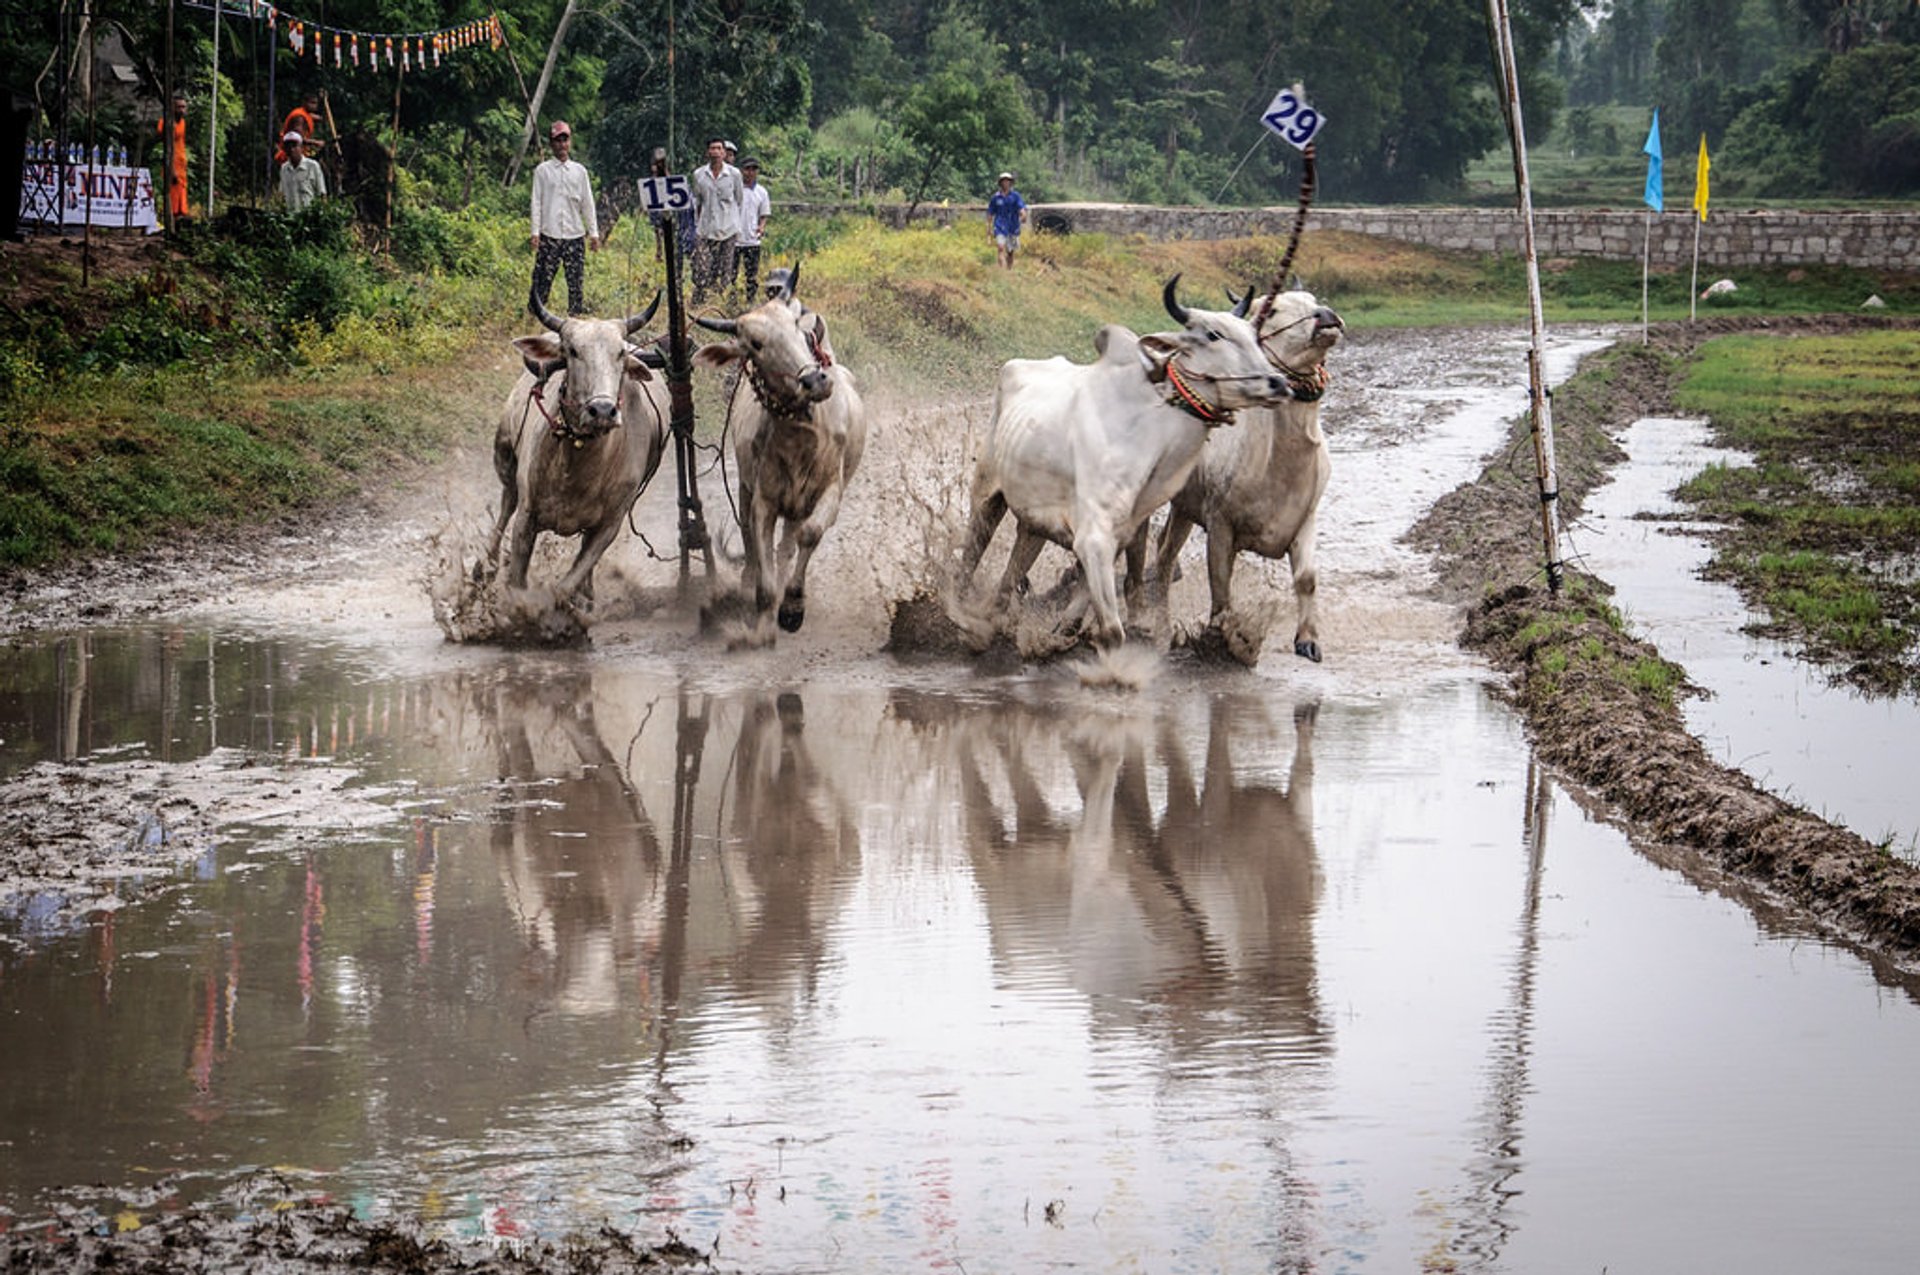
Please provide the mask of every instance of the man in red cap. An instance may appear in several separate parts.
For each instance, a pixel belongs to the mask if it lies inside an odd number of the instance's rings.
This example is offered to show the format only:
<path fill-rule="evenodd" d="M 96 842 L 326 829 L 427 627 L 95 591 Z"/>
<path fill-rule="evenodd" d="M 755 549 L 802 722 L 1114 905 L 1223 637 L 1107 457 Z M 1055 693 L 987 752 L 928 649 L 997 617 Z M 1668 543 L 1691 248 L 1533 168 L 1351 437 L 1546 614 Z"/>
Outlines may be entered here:
<path fill-rule="evenodd" d="M 585 248 L 600 249 L 600 242 L 590 177 L 583 165 L 570 158 L 572 132 L 566 121 L 555 121 L 549 129 L 551 156 L 534 170 L 531 203 L 531 241 L 536 253 L 532 284 L 533 294 L 545 306 L 557 269 L 564 265 L 567 278 L 570 314 L 586 314 L 584 291 Z"/>

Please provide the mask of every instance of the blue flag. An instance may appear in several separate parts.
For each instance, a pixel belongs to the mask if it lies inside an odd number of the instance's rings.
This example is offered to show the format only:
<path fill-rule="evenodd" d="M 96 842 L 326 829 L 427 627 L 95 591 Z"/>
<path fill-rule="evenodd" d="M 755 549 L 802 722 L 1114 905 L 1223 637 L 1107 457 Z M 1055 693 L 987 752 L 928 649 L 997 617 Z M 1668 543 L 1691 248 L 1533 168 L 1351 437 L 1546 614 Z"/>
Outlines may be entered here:
<path fill-rule="evenodd" d="M 1654 211 L 1664 211 L 1662 188 L 1662 149 L 1659 135 L 1658 108 L 1653 111 L 1652 124 L 1642 151 L 1649 157 L 1649 166 L 1643 198 L 1645 204 Z"/>

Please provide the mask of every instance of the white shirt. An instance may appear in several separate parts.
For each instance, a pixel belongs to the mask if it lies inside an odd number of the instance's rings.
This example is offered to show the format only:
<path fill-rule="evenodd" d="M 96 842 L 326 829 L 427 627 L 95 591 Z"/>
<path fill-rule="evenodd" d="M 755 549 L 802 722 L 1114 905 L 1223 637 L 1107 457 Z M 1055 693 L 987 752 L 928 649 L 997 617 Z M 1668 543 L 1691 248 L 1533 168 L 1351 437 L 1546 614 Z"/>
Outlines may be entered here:
<path fill-rule="evenodd" d="M 326 194 L 325 172 L 317 160 L 304 155 L 297 165 L 290 160 L 282 165 L 279 176 L 280 190 L 289 212 L 297 212 L 308 206 L 315 198 Z"/>
<path fill-rule="evenodd" d="M 757 182 L 750 186 L 743 185 L 743 199 L 740 216 L 738 243 L 743 246 L 757 246 L 761 243 L 760 226 L 762 221 L 770 215 L 770 197 L 765 187 Z"/>
<path fill-rule="evenodd" d="M 533 176 L 531 202 L 532 234 L 562 240 L 587 237 L 598 240 L 597 217 L 592 195 L 590 176 L 583 165 L 570 159 L 563 161 L 550 157 L 537 166 Z"/>
<path fill-rule="evenodd" d="M 696 209 L 696 232 L 699 238 L 710 240 L 731 240 L 738 234 L 743 185 L 738 171 L 723 163 L 721 173 L 716 178 L 709 165 L 703 164 L 693 172 L 692 183 Z"/>

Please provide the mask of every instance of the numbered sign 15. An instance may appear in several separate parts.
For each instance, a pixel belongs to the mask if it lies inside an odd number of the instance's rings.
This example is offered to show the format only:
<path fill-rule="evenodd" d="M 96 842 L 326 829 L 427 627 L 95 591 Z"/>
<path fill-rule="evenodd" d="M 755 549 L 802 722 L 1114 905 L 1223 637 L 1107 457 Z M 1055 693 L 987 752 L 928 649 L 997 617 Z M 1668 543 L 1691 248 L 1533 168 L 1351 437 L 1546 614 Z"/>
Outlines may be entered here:
<path fill-rule="evenodd" d="M 692 194 L 689 179 L 683 175 L 669 175 L 662 177 L 649 177 L 641 180 L 640 185 L 643 207 L 651 214 L 675 213 L 693 207 Z"/>
<path fill-rule="evenodd" d="M 1286 142 L 1302 150 L 1315 138 L 1325 122 L 1320 112 L 1308 105 L 1300 88 L 1296 86 L 1278 92 L 1262 116 L 1262 123 Z"/>

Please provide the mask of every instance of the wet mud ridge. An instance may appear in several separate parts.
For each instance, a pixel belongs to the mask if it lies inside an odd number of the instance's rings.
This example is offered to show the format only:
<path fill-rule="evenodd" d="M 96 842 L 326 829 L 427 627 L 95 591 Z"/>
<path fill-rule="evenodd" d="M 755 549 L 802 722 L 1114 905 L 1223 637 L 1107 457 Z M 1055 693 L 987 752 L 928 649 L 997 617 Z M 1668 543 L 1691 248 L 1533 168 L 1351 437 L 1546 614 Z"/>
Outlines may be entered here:
<path fill-rule="evenodd" d="M 703 1253 L 678 1240 L 645 1246 L 611 1227 L 561 1243 L 522 1241 L 506 1235 L 459 1244 L 422 1236 L 413 1226 L 359 1220 L 349 1208 L 307 1199 L 277 1174 L 265 1172 L 229 1191 L 217 1206 L 159 1213 L 133 1228 L 89 1211 L 74 1212 L 31 1234 L 0 1234 L 0 1270 L 46 1272 L 122 1271 L 134 1275 L 170 1275 L 182 1271 L 274 1271 L 283 1275 L 360 1270 L 422 1275 L 449 1273 L 535 1275 L 565 1272 L 626 1273 L 724 1270 Z"/>
<path fill-rule="evenodd" d="M 1508 445 L 1475 480 L 1442 498 L 1408 535 L 1413 544 L 1432 551 L 1444 590 L 1471 607 L 1462 641 L 1503 671 L 1541 757 L 1612 807 L 1640 841 L 1686 856 L 1816 920 L 1834 933 L 1906 968 L 1920 967 L 1920 868 L 1861 837 L 1763 790 L 1745 773 L 1718 763 L 1686 729 L 1677 702 L 1638 685 L 1622 671 L 1662 660 L 1656 649 L 1605 620 L 1607 584 L 1570 566 L 1558 597 L 1546 590 L 1541 563 L 1530 422 L 1517 419 Z M 1669 414 L 1678 358 L 1707 337 L 1746 327 L 1815 332 L 1835 330 L 1847 320 L 1774 320 L 1655 329 L 1650 345 L 1619 345 L 1601 355 L 1603 375 L 1582 375 L 1555 394 L 1553 417 L 1562 524 L 1577 518 L 1586 497 L 1624 455 L 1615 437 L 1641 416 Z"/>

